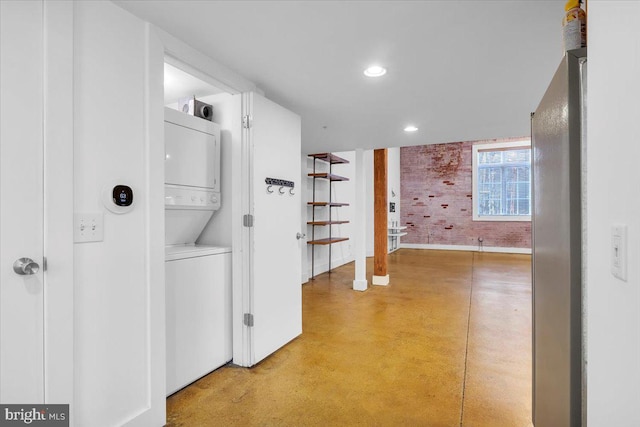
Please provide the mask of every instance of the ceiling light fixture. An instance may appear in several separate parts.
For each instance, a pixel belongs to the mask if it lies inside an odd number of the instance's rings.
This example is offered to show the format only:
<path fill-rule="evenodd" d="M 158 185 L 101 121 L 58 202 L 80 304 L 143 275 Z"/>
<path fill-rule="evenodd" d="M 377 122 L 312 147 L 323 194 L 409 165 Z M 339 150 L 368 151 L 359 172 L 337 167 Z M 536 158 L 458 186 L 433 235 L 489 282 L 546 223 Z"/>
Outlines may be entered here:
<path fill-rule="evenodd" d="M 418 130 L 418 128 L 416 126 L 410 125 L 404 128 L 405 133 L 406 132 L 414 132 Z"/>
<path fill-rule="evenodd" d="M 377 65 L 373 65 L 364 70 L 364 72 L 365 76 L 372 77 L 379 77 L 384 75 L 387 71 L 385 68 Z"/>

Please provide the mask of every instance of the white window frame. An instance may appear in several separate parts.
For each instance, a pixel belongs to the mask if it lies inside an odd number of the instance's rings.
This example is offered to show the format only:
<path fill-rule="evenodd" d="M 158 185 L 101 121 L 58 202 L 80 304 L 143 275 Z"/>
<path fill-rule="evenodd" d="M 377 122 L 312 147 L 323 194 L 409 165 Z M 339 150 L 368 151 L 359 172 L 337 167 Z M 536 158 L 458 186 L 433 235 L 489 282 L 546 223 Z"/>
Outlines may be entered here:
<path fill-rule="evenodd" d="M 474 144 L 472 148 L 472 203 L 473 221 L 497 221 L 501 222 L 526 221 L 531 221 L 531 215 L 521 215 L 513 216 L 509 215 L 495 216 L 478 216 L 479 193 L 478 188 L 478 153 L 481 151 L 493 151 L 524 148 L 531 148 L 531 143 L 530 139 L 515 141 L 484 144 Z"/>

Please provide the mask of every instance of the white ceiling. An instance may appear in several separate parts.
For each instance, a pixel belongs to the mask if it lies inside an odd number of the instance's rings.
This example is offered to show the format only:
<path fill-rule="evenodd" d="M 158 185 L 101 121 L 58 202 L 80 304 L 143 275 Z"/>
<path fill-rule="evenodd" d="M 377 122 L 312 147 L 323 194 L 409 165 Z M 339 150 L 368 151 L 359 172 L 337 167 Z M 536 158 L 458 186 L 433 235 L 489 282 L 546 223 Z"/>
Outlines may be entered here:
<path fill-rule="evenodd" d="M 565 0 L 501 1 L 217 1 L 126 0 L 115 2 L 145 20 L 158 26 L 252 81 L 265 92 L 267 97 L 301 115 L 303 126 L 303 152 L 341 151 L 360 147 L 373 148 L 529 135 L 529 112 L 534 111 L 562 56 L 561 25 Z M 387 67 L 388 73 L 381 79 L 363 77 L 363 70 L 373 62 Z M 407 124 L 415 124 L 420 131 L 409 134 L 402 131 Z"/>

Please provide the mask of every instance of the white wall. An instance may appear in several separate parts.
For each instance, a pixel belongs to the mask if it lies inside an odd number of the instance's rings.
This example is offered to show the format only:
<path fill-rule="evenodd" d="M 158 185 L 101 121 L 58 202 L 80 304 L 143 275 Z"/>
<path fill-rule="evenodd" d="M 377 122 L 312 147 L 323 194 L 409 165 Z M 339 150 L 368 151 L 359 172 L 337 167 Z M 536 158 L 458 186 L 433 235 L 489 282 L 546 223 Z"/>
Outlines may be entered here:
<path fill-rule="evenodd" d="M 640 154 L 640 77 L 640 1 L 604 1 L 590 0 L 589 5 L 587 168 L 587 301 L 587 417 L 589 425 L 638 426 L 640 422 L 640 311 L 640 196 L 639 190 L 640 170 L 637 165 Z M 628 278 L 626 282 L 614 278 L 610 272 L 611 225 L 617 223 L 628 224 Z"/>
<path fill-rule="evenodd" d="M 344 220 L 351 221 L 352 217 L 354 194 L 354 167 L 355 151 L 333 153 L 351 162 L 347 164 L 332 164 L 332 173 L 349 178 L 351 181 L 335 181 L 331 183 L 332 189 L 332 201 L 350 203 L 350 206 L 328 208 L 330 207 L 308 207 L 307 202 L 313 199 L 313 179 L 306 176 L 313 171 L 313 158 L 303 156 L 303 168 L 306 185 L 302 197 L 303 211 L 306 215 L 305 227 L 308 241 L 312 239 L 312 227 L 306 225 L 306 221 L 312 221 L 312 209 L 315 209 L 316 220 L 328 220 L 328 210 L 332 209 L 332 220 Z M 332 236 L 349 237 L 349 240 L 331 245 L 331 269 L 353 261 L 352 239 L 352 230 L 351 223 L 332 226 Z M 308 271 L 308 277 L 311 277 L 311 256 L 314 251 L 314 275 L 328 271 L 329 261 L 329 245 L 316 245 L 313 249 L 307 245 L 307 256 L 303 258 L 303 274 Z M 324 179 L 316 179 L 316 201 L 328 201 L 329 193 L 329 182 Z M 315 239 L 328 237 L 329 233 L 328 226 L 315 226 Z M 316 172 L 325 172 L 329 170 L 329 163 L 317 160 L 316 165 Z"/>
<path fill-rule="evenodd" d="M 162 123 L 162 74 L 163 58 L 162 45 L 153 36 L 145 23 L 109 2 L 75 2 L 74 55 L 74 209 L 76 213 L 95 212 L 104 215 L 104 241 L 74 244 L 75 402 L 75 426 L 107 426 L 124 424 L 134 418 L 136 424 L 161 425 L 165 422 L 164 396 L 164 258 L 163 173 L 164 153 Z M 102 190 L 116 181 L 134 188 L 134 207 L 131 212 L 119 215 L 106 210 L 103 204 Z M 60 189 L 61 198 L 67 189 Z"/>

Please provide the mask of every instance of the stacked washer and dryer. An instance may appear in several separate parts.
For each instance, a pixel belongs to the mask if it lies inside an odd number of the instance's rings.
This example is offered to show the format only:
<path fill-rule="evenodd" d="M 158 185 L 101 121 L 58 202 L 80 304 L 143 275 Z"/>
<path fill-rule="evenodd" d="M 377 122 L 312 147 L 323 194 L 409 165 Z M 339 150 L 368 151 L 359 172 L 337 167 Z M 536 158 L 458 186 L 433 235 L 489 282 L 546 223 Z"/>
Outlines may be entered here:
<path fill-rule="evenodd" d="M 231 248 L 196 244 L 199 237 L 216 210 L 220 209 L 220 126 L 212 122 L 165 107 L 165 221 L 166 333 L 167 395 L 171 394 L 226 363 L 232 359 L 232 345 Z"/>

